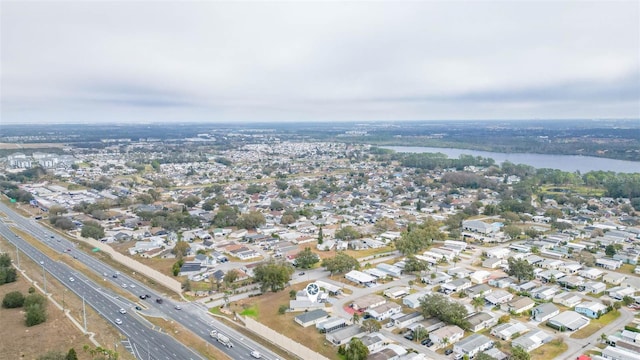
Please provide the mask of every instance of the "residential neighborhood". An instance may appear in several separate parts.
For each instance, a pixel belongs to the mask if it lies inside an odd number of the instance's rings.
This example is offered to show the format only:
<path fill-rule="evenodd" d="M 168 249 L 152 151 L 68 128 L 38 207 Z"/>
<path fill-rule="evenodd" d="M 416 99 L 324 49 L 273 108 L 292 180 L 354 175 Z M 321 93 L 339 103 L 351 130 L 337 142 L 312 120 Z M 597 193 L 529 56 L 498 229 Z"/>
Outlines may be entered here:
<path fill-rule="evenodd" d="M 233 309 L 254 306 L 273 294 L 281 306 L 280 316 L 265 322 L 292 329 L 284 334 L 295 340 L 318 337 L 326 346 L 310 349 L 332 359 L 357 339 L 368 349 L 368 359 L 506 359 L 522 350 L 536 359 L 553 358 L 629 359 L 640 357 L 636 334 L 640 334 L 640 320 L 635 316 L 640 305 L 640 227 L 629 198 L 554 194 L 520 194 L 523 176 L 484 164 L 424 170 L 384 157 L 374 161 L 377 150 L 367 145 L 315 142 L 291 142 L 270 137 L 255 139 L 237 148 L 202 154 L 199 160 L 168 162 L 152 160 L 150 165 L 140 166 L 135 149 L 153 149 L 157 144 L 148 141 L 120 143 L 94 152 L 82 151 L 62 156 L 12 154 L 6 158 L 6 174 L 17 174 L 38 164 L 52 175 L 19 184 L 19 190 L 31 196 L 22 206 L 37 220 L 76 240 L 106 246 L 128 258 L 160 270 L 181 283 L 184 296 L 209 308 Z M 290 275 L 280 283 L 267 284 L 260 274 L 271 265 L 287 267 Z M 162 159 L 161 153 L 146 152 L 147 159 Z M 466 185 L 481 178 L 483 185 Z M 235 309 L 236 319 L 245 315 Z M 444 305 L 432 309 L 433 301 Z"/>

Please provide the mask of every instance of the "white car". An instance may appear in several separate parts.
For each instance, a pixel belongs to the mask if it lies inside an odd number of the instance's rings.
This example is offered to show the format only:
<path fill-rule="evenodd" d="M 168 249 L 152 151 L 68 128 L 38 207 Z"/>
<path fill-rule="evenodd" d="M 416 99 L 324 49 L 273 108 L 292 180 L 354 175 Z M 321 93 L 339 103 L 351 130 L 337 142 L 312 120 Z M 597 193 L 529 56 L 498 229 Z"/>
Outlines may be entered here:
<path fill-rule="evenodd" d="M 251 356 L 257 359 L 261 358 L 261 354 L 257 351 L 256 352 L 255 350 L 250 353 Z"/>
<path fill-rule="evenodd" d="M 124 288 L 127 288 L 127 284 L 122 284 L 123 289 Z"/>
<path fill-rule="evenodd" d="M 180 305 L 175 305 L 174 309 L 175 308 L 177 310 L 181 310 L 182 309 Z"/>
<path fill-rule="evenodd" d="M 116 317 L 115 322 L 117 325 L 121 325 L 123 323 L 121 319 L 117 318 Z"/>
<path fill-rule="evenodd" d="M 122 314 L 126 314 L 128 312 L 123 308 L 121 308 L 120 310 L 119 308 L 119 312 Z"/>
<path fill-rule="evenodd" d="M 137 287 L 133 284 L 128 285 L 132 288 L 133 288 Z"/>
<path fill-rule="evenodd" d="M 74 282 L 76 280 L 72 277 L 70 277 L 69 280 L 70 282 Z"/>

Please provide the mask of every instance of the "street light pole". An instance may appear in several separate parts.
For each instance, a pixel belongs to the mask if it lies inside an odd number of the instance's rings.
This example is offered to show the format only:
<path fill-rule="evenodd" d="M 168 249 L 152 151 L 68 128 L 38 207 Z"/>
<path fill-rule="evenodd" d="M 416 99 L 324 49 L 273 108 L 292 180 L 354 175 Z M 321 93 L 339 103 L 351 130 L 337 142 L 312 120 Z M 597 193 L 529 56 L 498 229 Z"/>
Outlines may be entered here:
<path fill-rule="evenodd" d="M 43 278 L 44 290 L 45 296 L 47 293 L 47 289 L 46 276 L 46 272 L 44 264 L 44 262 L 41 262 L 42 267 L 43 271 Z"/>
<path fill-rule="evenodd" d="M 20 268 L 20 262 L 19 253 L 19 249 L 16 243 L 15 247 L 16 245 L 16 253 L 17 263 L 17 267 Z"/>
<path fill-rule="evenodd" d="M 83 295 L 82 299 L 83 311 L 84 324 L 84 328 L 85 334 L 87 331 L 86 312 L 85 305 L 85 300 Z"/>

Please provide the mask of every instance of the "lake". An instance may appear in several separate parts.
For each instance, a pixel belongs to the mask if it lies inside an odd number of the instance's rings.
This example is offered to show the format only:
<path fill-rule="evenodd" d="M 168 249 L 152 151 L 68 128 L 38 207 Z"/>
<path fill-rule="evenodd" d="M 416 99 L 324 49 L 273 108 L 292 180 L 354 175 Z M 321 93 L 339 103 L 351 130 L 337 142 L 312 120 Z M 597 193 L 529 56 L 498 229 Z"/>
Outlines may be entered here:
<path fill-rule="evenodd" d="M 458 158 L 461 154 L 484 157 L 493 159 L 498 163 L 509 161 L 516 164 L 524 164 L 532 166 L 535 168 L 550 168 L 570 172 L 580 171 L 582 174 L 591 171 L 610 171 L 622 173 L 640 173 L 640 162 L 610 159 L 586 156 L 568 155 L 558 155 L 523 153 L 512 153 L 512 154 L 470 150 L 465 149 L 449 148 L 420 147 L 400 146 L 383 146 L 382 148 L 393 150 L 397 152 L 416 153 L 441 153 L 445 154 L 450 158 Z"/>

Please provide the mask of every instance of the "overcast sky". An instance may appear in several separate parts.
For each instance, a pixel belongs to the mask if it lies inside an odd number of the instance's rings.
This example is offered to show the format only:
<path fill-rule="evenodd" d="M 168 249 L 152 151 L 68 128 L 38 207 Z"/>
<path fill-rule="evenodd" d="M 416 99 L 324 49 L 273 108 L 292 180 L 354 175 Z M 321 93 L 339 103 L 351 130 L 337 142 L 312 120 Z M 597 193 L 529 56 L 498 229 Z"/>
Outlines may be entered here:
<path fill-rule="evenodd" d="M 638 1 L 563 2 L 546 1 L 313 2 L 296 2 L 68 1 L 2 1 L 0 6 L 1 46 L 1 123 L 63 123 L 193 121 L 251 122 L 256 121 L 296 121 L 489 119 L 640 118 L 640 6 Z"/>

